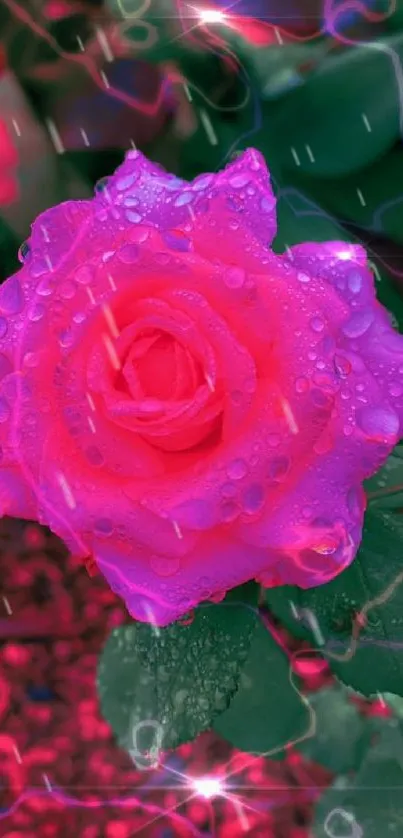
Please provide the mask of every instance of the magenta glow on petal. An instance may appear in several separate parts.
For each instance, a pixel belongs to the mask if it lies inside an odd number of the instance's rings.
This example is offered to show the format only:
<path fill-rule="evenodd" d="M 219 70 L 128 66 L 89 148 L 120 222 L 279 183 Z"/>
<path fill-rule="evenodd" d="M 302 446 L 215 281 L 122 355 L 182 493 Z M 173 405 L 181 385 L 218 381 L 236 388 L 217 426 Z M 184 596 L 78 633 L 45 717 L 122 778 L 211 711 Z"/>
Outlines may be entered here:
<path fill-rule="evenodd" d="M 365 502 L 362 482 L 380 467 L 403 434 L 403 341 L 376 298 L 374 281 L 363 247 L 339 242 L 299 244 L 279 257 L 269 249 L 276 232 L 275 198 L 263 157 L 251 148 L 216 174 L 205 173 L 188 184 L 145 159 L 139 152 L 129 152 L 124 162 L 91 201 L 68 202 L 45 212 L 34 222 L 30 238 L 21 252 L 22 268 L 0 288 L 0 494 L 2 513 L 32 518 L 50 526 L 79 558 L 90 555 L 136 619 L 167 625 L 204 600 L 216 601 L 228 590 L 253 578 L 266 585 L 295 584 L 305 588 L 326 583 L 353 561 L 361 539 Z"/>

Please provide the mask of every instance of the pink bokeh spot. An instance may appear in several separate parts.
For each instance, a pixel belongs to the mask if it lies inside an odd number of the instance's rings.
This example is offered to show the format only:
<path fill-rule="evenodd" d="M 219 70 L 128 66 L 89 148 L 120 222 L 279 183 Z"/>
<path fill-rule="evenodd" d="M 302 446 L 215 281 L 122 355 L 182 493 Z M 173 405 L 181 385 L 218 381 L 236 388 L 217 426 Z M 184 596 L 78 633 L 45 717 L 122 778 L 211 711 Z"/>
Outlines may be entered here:
<path fill-rule="evenodd" d="M 34 222 L 21 269 L 0 288 L 0 442 L 3 452 L 0 488 L 3 514 L 37 519 L 58 534 L 77 558 L 93 560 L 136 619 L 164 625 L 180 618 L 204 599 L 215 600 L 228 590 L 253 578 L 264 585 L 295 584 L 305 589 L 328 582 L 353 561 L 361 541 L 365 504 L 362 482 L 379 468 L 403 434 L 403 339 L 392 327 L 389 315 L 376 299 L 374 280 L 363 248 L 339 242 L 299 244 L 278 257 L 270 248 L 276 232 L 276 204 L 265 162 L 258 152 L 251 148 L 217 174 L 204 174 L 187 184 L 133 151 L 92 201 L 67 202 L 44 213 Z"/>

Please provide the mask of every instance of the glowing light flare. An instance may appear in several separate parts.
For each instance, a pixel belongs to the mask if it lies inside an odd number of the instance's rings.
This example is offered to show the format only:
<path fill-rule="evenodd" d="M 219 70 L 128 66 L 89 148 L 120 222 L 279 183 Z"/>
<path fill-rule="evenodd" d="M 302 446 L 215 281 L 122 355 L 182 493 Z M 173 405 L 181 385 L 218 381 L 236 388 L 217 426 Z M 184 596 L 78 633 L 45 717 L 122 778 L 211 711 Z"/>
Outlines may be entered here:
<path fill-rule="evenodd" d="M 223 783 L 219 777 L 207 776 L 206 777 L 192 778 L 191 784 L 197 794 L 206 799 L 210 799 L 219 795 L 223 795 L 224 791 Z"/>
<path fill-rule="evenodd" d="M 220 10 L 212 8 L 207 8 L 201 9 L 192 7 L 197 14 L 202 24 L 220 24 L 225 23 L 228 17 L 225 13 Z"/>

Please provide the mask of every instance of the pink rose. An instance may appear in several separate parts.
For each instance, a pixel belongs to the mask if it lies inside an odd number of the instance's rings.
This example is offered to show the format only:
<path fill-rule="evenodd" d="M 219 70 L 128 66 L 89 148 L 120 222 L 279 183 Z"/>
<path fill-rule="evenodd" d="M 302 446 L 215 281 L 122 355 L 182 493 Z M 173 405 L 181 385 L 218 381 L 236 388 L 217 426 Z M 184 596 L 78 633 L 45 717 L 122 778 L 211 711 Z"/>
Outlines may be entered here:
<path fill-rule="evenodd" d="M 136 152 L 129 152 L 123 164 L 91 201 L 67 202 L 39 216 L 22 255 L 24 265 L 0 290 L 0 388 L 1 496 L 4 514 L 40 520 L 61 537 L 76 557 L 92 556 L 113 589 L 121 595 L 133 617 L 163 625 L 177 619 L 201 601 L 254 578 L 264 585 L 296 584 L 306 588 L 329 581 L 352 561 L 360 542 L 365 504 L 362 482 L 379 467 L 403 433 L 403 340 L 392 328 L 389 315 L 376 300 L 373 280 L 363 248 L 339 242 L 297 245 L 279 257 L 269 249 L 276 231 L 275 201 L 262 155 L 250 149 L 218 175 L 205 174 L 189 184 L 169 175 Z"/>

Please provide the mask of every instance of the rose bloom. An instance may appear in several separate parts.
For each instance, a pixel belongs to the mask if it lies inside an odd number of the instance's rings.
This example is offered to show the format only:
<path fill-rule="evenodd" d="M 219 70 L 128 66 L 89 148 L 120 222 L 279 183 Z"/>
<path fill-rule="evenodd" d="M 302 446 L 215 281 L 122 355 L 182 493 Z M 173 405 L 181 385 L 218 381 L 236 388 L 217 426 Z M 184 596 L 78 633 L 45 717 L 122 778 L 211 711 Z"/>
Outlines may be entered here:
<path fill-rule="evenodd" d="M 307 589 L 332 579 L 354 559 L 361 537 L 365 502 L 362 482 L 381 465 L 400 437 L 403 412 L 403 340 L 393 329 L 388 312 L 376 301 L 373 278 L 362 247 L 341 242 L 298 244 L 279 257 L 269 249 L 276 231 L 275 201 L 263 157 L 250 149 L 217 174 L 202 175 L 190 183 L 179 180 L 134 151 L 90 201 L 67 202 L 44 213 L 33 224 L 31 237 L 21 252 L 22 268 L 0 288 L 0 441 L 2 446 L 1 493 L 4 514 L 40 521 L 61 537 L 77 559 L 91 557 L 135 618 L 163 625 L 181 617 L 202 600 L 221 598 L 228 589 L 253 579 L 265 586 L 295 584 Z"/>

